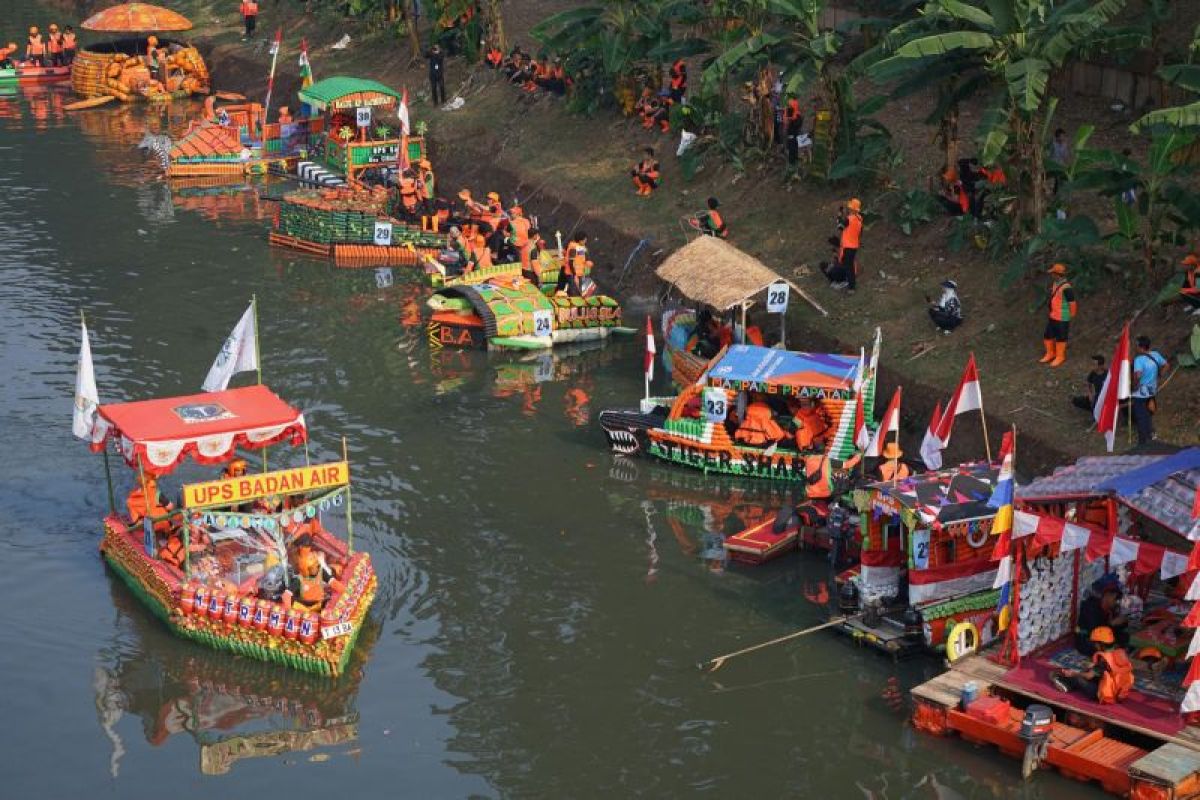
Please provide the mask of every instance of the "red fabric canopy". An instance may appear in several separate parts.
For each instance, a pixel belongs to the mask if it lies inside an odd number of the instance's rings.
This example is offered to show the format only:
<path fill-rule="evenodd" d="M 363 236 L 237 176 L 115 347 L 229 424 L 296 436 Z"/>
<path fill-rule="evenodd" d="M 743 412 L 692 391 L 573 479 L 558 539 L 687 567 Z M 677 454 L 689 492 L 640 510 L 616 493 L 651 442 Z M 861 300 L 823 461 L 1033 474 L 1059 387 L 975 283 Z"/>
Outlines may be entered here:
<path fill-rule="evenodd" d="M 110 436 L 118 439 L 127 462 L 134 467 L 140 460 L 144 469 L 151 474 L 160 475 L 170 472 L 185 456 L 190 455 L 200 464 L 220 464 L 232 458 L 238 447 L 257 449 L 285 440 L 297 446 L 307 439 L 303 415 L 262 384 L 217 392 L 100 406 L 91 447 L 98 452 Z"/>

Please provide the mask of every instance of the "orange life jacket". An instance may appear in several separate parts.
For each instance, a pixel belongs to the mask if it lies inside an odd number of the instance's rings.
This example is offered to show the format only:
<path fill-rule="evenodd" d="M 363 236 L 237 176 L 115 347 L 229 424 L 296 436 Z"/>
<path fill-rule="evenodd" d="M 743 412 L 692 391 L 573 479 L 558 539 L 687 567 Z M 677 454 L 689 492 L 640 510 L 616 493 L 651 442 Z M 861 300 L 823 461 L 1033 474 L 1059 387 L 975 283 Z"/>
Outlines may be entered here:
<path fill-rule="evenodd" d="M 252 0 L 245 0 L 241 5 L 241 12 L 243 16 L 256 16 L 258 12 L 258 4 Z"/>
<path fill-rule="evenodd" d="M 798 100 L 792 98 L 784 109 L 784 118 L 785 124 L 799 118 L 800 114 L 800 110 Z"/>
<path fill-rule="evenodd" d="M 33 34 L 28 37 L 28 42 L 27 51 L 28 55 L 43 55 L 45 52 L 45 47 L 41 34 Z"/>
<path fill-rule="evenodd" d="M 170 512 L 159 503 L 157 490 L 153 490 L 154 500 L 148 506 L 143 488 L 139 486 L 131 491 L 127 498 L 127 509 L 132 522 L 137 523 L 148 515 L 152 517 L 164 517 Z"/>
<path fill-rule="evenodd" d="M 686 70 L 686 66 L 682 59 L 678 59 L 672 66 L 670 70 L 670 87 L 674 90 L 681 90 L 685 88 L 687 79 Z"/>
<path fill-rule="evenodd" d="M 325 587 L 319 576 L 311 577 L 302 577 L 299 578 L 300 588 L 298 599 L 301 603 L 310 606 L 324 602 L 325 598 Z"/>
<path fill-rule="evenodd" d="M 860 245 L 860 240 L 862 228 L 862 219 L 861 215 L 855 212 L 851 212 L 841 236 L 841 248 L 846 249 L 858 249 Z"/>
<path fill-rule="evenodd" d="M 63 46 L 64 50 L 72 50 L 76 49 L 76 33 L 63 33 L 62 38 Z"/>
<path fill-rule="evenodd" d="M 1069 322 L 1074 315 L 1074 301 L 1068 302 L 1065 298 L 1065 292 L 1072 287 L 1067 280 L 1060 280 L 1055 282 L 1051 292 L 1049 316 L 1051 320 Z"/>
<path fill-rule="evenodd" d="M 659 162 L 652 159 L 644 159 L 637 165 L 637 171 L 641 177 L 655 180 L 659 178 L 660 174 L 659 167 Z"/>
<path fill-rule="evenodd" d="M 410 210 L 415 209 L 417 202 L 417 185 L 414 179 L 405 177 L 401 180 L 400 193 L 402 204 L 406 210 Z"/>
<path fill-rule="evenodd" d="M 823 454 L 805 457 L 805 470 L 808 481 L 807 497 L 816 499 L 832 497 L 833 492 L 833 474 L 832 466 L 828 457 Z"/>
<path fill-rule="evenodd" d="M 1200 292 L 1200 287 L 1198 287 L 1198 278 L 1200 278 L 1200 266 L 1194 265 L 1190 267 L 1185 276 L 1184 284 L 1181 288 L 1182 293 L 1191 295 Z"/>
<path fill-rule="evenodd" d="M 816 406 L 810 408 L 798 408 L 792 419 L 798 424 L 795 436 L 797 446 L 803 450 L 810 449 L 830 428 L 831 424 L 827 416 L 820 407 Z"/>
<path fill-rule="evenodd" d="M 893 463 L 891 460 L 882 462 L 879 466 L 879 473 L 882 481 L 901 480 L 911 476 L 911 471 L 907 464 L 900 462 Z"/>
<path fill-rule="evenodd" d="M 522 216 L 514 216 L 510 221 L 510 225 L 512 229 L 512 243 L 519 248 L 525 248 L 529 243 L 529 231 L 531 228 L 531 224 L 529 220 Z"/>
<path fill-rule="evenodd" d="M 50 33 L 48 36 L 48 49 L 51 54 L 56 54 L 61 53 L 63 48 L 62 35 L 61 33 Z"/>
<path fill-rule="evenodd" d="M 184 565 L 185 551 L 182 543 L 178 536 L 170 536 L 158 553 L 161 560 L 178 568 Z"/>
<path fill-rule="evenodd" d="M 1111 704 L 1119 702 L 1127 697 L 1134 684 L 1133 668 L 1124 650 L 1116 649 L 1098 652 L 1093 655 L 1093 664 L 1103 663 L 1108 667 L 1101 675 L 1098 689 L 1097 698 L 1101 704 Z"/>
<path fill-rule="evenodd" d="M 752 445 L 763 446 L 779 441 L 787 435 L 775 420 L 771 407 L 765 402 L 760 400 L 752 402 L 747 405 L 743 419 L 734 436 L 735 440 Z"/>
<path fill-rule="evenodd" d="M 488 51 L 486 58 L 489 63 L 494 67 L 498 67 L 501 63 L 503 59 L 503 54 L 498 48 L 493 48 Z"/>
<path fill-rule="evenodd" d="M 708 212 L 708 226 L 717 238 L 727 238 L 728 234 L 728 229 L 718 211 L 711 208 Z"/>

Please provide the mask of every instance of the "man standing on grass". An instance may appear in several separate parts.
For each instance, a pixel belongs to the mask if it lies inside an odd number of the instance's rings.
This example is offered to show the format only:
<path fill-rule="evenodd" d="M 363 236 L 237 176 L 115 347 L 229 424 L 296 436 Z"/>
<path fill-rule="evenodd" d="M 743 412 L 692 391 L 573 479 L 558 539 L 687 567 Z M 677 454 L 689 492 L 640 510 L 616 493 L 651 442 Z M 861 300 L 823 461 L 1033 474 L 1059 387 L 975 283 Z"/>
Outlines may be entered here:
<path fill-rule="evenodd" d="M 240 7 L 240 12 L 243 18 L 244 24 L 244 34 L 243 39 L 249 39 L 253 38 L 255 31 L 258 12 L 258 3 L 254 0 L 242 0 Z"/>
<path fill-rule="evenodd" d="M 1150 349 L 1151 340 L 1145 335 L 1136 338 L 1137 352 L 1132 365 L 1134 388 L 1132 395 L 1132 415 L 1137 434 L 1139 444 L 1146 444 L 1154 438 L 1153 415 L 1156 411 L 1156 398 L 1160 370 L 1167 365 L 1166 359 L 1158 352 Z"/>
<path fill-rule="evenodd" d="M 436 106 L 440 106 L 446 103 L 444 77 L 444 56 L 439 45 L 435 44 L 427 53 L 426 57 L 429 63 L 429 75 L 432 103 Z"/>

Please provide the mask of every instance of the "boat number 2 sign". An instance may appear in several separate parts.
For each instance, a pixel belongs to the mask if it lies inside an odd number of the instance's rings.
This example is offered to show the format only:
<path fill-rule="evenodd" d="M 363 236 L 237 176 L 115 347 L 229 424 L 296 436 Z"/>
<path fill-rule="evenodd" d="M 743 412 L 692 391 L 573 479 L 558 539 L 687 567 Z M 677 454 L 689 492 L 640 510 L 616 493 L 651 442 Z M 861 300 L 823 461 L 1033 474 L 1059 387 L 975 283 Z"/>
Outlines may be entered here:
<path fill-rule="evenodd" d="M 707 387 L 703 393 L 703 407 L 705 420 L 709 422 L 722 422 L 726 419 L 728 410 L 728 398 L 724 389 L 717 387 Z"/>
<path fill-rule="evenodd" d="M 374 224 L 374 244 L 377 246 L 391 246 L 393 237 L 393 226 L 391 222 L 376 221 Z"/>
<path fill-rule="evenodd" d="M 542 309 L 533 312 L 534 336 L 547 337 L 552 335 L 553 314 L 552 310 Z"/>
<path fill-rule="evenodd" d="M 768 287 L 767 294 L 767 311 L 770 313 L 785 313 L 787 309 L 790 292 L 790 285 L 785 282 L 778 282 Z"/>
<path fill-rule="evenodd" d="M 371 126 L 372 116 L 372 112 L 370 107 L 360 107 L 356 109 L 356 115 L 357 127 L 364 128 Z"/>
<path fill-rule="evenodd" d="M 930 534 L 929 529 L 920 529 L 912 532 L 911 537 L 911 543 L 912 565 L 914 569 L 921 570 L 927 569 L 929 564 L 929 556 Z"/>

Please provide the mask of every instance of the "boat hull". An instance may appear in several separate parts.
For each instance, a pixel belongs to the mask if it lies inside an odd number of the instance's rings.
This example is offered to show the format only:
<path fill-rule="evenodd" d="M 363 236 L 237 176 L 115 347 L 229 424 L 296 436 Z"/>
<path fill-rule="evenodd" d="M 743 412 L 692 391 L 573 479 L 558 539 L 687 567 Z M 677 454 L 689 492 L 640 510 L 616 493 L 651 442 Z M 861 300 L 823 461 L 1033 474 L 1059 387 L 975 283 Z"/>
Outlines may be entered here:
<path fill-rule="evenodd" d="M 377 589 L 377 579 L 368 553 L 351 555 L 345 569 L 345 588 L 340 594 L 330 597 L 319 619 L 316 640 L 307 644 L 298 637 L 241 624 L 237 620 L 227 621 L 224 614 L 185 613 L 184 593 L 190 589 L 180 571 L 145 553 L 140 531 L 131 531 L 115 516 L 105 520 L 105 533 L 100 546 L 101 556 L 141 602 L 177 635 L 214 648 L 312 673 L 335 677 L 344 671 Z"/>
<path fill-rule="evenodd" d="M 69 66 L 47 67 L 40 67 L 24 65 L 20 65 L 12 69 L 0 70 L 0 85 L 12 85 L 16 84 L 27 85 L 55 83 L 70 80 L 71 70 Z"/>

